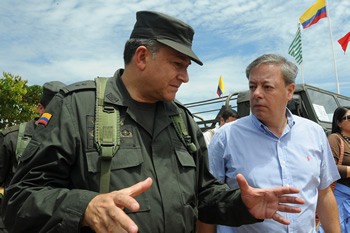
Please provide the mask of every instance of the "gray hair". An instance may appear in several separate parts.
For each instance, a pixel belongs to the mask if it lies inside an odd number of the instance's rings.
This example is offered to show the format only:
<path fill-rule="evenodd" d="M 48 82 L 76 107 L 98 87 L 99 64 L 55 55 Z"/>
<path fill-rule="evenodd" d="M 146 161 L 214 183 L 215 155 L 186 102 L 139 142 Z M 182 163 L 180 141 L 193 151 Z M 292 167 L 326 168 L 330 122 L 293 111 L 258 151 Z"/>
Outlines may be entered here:
<path fill-rule="evenodd" d="M 293 63 L 289 61 L 285 58 L 282 56 L 275 54 L 264 54 L 256 59 L 246 67 L 246 77 L 249 79 L 250 74 L 252 70 L 253 69 L 261 65 L 262 64 L 270 64 L 277 65 L 279 66 L 285 81 L 285 84 L 288 85 L 295 82 L 296 77 L 298 72 L 298 67 Z"/>
<path fill-rule="evenodd" d="M 145 46 L 151 53 L 153 58 L 159 50 L 162 45 L 162 44 L 157 41 L 153 39 L 141 39 L 135 38 L 137 39 L 132 38 L 134 39 L 130 39 L 126 42 L 124 50 L 124 64 L 125 66 L 131 62 L 131 60 L 135 53 L 137 48 L 140 46 Z"/>

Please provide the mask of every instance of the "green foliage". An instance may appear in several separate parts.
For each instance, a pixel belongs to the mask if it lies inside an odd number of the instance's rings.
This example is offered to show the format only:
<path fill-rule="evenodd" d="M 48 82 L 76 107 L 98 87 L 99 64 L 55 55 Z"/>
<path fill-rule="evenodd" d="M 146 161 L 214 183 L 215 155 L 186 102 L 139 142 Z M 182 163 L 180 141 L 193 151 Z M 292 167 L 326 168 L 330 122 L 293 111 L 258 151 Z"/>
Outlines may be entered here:
<path fill-rule="evenodd" d="M 42 87 L 37 85 L 29 86 L 25 85 L 29 82 L 26 80 L 22 80 L 22 76 L 15 76 L 9 73 L 3 72 L 3 76 L 0 80 L 0 129 L 3 129 L 13 125 L 17 125 L 23 122 L 28 121 L 37 116 L 38 116 L 37 105 L 40 101 L 42 93 Z"/>

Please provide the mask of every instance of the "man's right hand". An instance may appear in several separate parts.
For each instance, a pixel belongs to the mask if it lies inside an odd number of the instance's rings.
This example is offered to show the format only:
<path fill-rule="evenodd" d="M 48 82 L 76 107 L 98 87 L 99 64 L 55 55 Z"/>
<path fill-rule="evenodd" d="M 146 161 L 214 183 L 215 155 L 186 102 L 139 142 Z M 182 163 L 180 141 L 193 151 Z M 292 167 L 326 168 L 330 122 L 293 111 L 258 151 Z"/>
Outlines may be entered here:
<path fill-rule="evenodd" d="M 138 232 L 138 227 L 131 219 L 122 209 L 127 208 L 134 212 L 138 211 L 140 207 L 137 201 L 132 197 L 134 197 L 144 192 L 150 188 L 152 184 L 152 178 L 147 178 L 147 179 L 132 186 L 118 191 L 114 191 L 106 194 L 101 194 L 92 199 L 88 205 L 85 211 L 84 217 L 81 226 L 87 226 L 94 230 L 95 232 L 100 233 L 115 232 L 113 233 L 125 232 L 134 233 Z"/>

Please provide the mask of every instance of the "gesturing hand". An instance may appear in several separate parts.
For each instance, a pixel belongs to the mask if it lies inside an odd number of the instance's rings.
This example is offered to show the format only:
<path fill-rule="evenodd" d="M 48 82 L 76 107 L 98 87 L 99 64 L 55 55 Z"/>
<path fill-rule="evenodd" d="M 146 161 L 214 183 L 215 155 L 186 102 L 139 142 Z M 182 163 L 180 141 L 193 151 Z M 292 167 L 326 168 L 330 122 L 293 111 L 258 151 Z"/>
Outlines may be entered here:
<path fill-rule="evenodd" d="M 242 199 L 244 203 L 247 207 L 249 211 L 255 218 L 260 219 L 272 219 L 282 224 L 289 225 L 290 221 L 286 219 L 277 213 L 277 211 L 283 212 L 296 213 L 300 213 L 301 209 L 297 207 L 293 207 L 288 205 L 280 204 L 282 203 L 301 204 L 305 203 L 304 199 L 296 197 L 290 196 L 285 195 L 299 193 L 299 189 L 292 187 L 283 187 L 264 189 L 259 189 L 250 187 L 247 182 L 243 175 L 238 174 L 236 178 L 238 183 L 240 187 Z"/>
<path fill-rule="evenodd" d="M 127 208 L 134 212 L 138 211 L 140 207 L 137 201 L 132 197 L 134 197 L 144 192 L 150 188 L 152 184 L 152 178 L 147 178 L 147 179 L 132 186 L 121 190 L 112 192 L 105 194 L 101 194 L 92 199 L 88 205 L 85 211 L 84 217 L 82 222 L 82 226 L 88 226 L 96 232 L 99 233 L 106 233 L 112 232 L 116 233 L 123 232 L 135 233 L 139 230 L 137 226 L 131 219 L 122 209 Z"/>

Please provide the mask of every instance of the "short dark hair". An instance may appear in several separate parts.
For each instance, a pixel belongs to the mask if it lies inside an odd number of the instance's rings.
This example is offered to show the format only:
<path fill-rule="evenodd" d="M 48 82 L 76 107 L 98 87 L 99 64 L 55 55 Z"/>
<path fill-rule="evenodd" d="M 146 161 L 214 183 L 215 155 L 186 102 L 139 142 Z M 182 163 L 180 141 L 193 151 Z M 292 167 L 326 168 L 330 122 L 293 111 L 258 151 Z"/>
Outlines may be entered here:
<path fill-rule="evenodd" d="M 346 113 L 346 112 L 350 110 L 350 107 L 346 106 L 341 106 L 343 107 L 339 107 L 334 111 L 332 123 L 332 133 L 341 133 L 341 130 L 339 126 L 338 127 L 338 122 L 339 122 L 343 121 L 343 117 Z"/>
<path fill-rule="evenodd" d="M 238 113 L 234 110 L 230 108 L 226 108 L 223 112 L 221 116 L 225 121 L 230 117 L 233 117 L 238 119 L 239 117 Z"/>
<path fill-rule="evenodd" d="M 124 50 L 124 64 L 125 66 L 129 64 L 136 51 L 136 49 L 140 46 L 145 46 L 152 54 L 154 57 L 159 50 L 162 45 L 157 41 L 153 39 L 138 39 L 132 38 L 134 39 L 130 39 L 126 42 Z"/>

